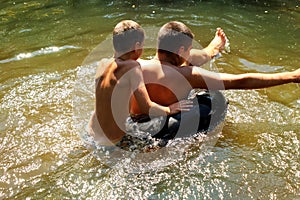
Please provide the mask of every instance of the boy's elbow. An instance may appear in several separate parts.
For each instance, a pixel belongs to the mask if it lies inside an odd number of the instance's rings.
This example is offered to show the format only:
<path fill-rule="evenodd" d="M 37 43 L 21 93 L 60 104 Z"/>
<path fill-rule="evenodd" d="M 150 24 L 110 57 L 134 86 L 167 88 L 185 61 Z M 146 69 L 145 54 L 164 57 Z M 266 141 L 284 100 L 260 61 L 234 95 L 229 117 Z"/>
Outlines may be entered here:
<path fill-rule="evenodd" d="M 153 107 L 152 103 L 150 102 L 148 102 L 142 105 L 140 105 L 140 111 L 144 114 L 149 114 L 151 107 Z"/>

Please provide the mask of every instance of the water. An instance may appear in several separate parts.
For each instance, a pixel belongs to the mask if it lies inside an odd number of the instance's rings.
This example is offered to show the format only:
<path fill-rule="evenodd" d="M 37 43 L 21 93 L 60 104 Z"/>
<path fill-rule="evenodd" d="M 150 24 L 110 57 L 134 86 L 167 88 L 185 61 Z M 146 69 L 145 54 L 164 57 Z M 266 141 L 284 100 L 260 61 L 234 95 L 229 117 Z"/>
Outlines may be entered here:
<path fill-rule="evenodd" d="M 275 72 L 288 71 L 299 68 L 299 24 L 300 18 L 299 1 L 176 1 L 90 1 L 47 1 L 43 2 L 31 1 L 1 1 L 0 6 L 0 83 L 0 132 L 1 136 L 0 157 L 0 199 L 177 199 L 298 199 L 300 195 L 300 166 L 299 162 L 300 124 L 299 84 L 291 84 L 253 91 L 228 91 L 224 92 L 230 103 L 222 134 L 215 145 L 198 142 L 190 144 L 183 143 L 177 150 L 178 154 L 143 163 L 129 159 L 117 162 L 112 167 L 85 148 L 79 136 L 78 129 L 82 129 L 92 110 L 94 101 L 91 84 L 93 80 L 81 79 L 86 76 L 92 78 L 94 67 L 86 64 L 97 59 L 97 54 L 91 56 L 92 50 L 109 37 L 114 25 L 122 19 L 134 19 L 147 29 L 148 37 L 153 37 L 160 26 L 171 20 L 181 20 L 191 28 L 202 45 L 207 45 L 212 38 L 216 27 L 223 27 L 230 41 L 231 53 L 222 55 L 215 63 L 219 71 L 229 73 L 258 72 Z M 149 58 L 154 54 L 154 49 L 147 48 L 144 57 Z M 103 48 L 99 57 L 111 55 L 111 51 Z M 81 72 L 85 76 L 78 76 Z M 156 44 L 147 44 L 152 47 Z"/>

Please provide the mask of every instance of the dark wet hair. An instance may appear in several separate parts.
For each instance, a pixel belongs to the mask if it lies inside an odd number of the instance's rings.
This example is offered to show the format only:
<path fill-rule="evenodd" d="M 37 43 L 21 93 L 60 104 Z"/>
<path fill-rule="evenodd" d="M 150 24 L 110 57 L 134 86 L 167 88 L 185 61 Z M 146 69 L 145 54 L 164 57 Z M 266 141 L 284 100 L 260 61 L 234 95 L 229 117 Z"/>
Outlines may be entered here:
<path fill-rule="evenodd" d="M 123 20 L 116 25 L 113 31 L 113 44 L 115 51 L 123 53 L 127 53 L 132 51 L 135 44 L 138 42 L 142 43 L 144 41 L 145 33 L 144 31 L 139 24 L 131 20 Z"/>
<path fill-rule="evenodd" d="M 184 24 L 180 22 L 175 21 L 171 21 L 162 26 L 158 34 L 158 50 L 160 53 L 164 53 L 168 52 L 177 53 L 177 52 L 181 46 L 185 46 L 184 47 L 186 51 L 188 48 L 192 43 L 194 36 L 194 35 L 190 29 Z"/>

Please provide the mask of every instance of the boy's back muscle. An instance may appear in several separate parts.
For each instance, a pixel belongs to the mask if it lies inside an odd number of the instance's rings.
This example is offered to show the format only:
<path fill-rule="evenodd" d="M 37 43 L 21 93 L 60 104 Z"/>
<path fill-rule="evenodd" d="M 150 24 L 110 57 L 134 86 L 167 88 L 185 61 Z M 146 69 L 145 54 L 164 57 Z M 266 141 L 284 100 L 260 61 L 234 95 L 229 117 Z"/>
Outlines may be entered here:
<path fill-rule="evenodd" d="M 100 67 L 105 67 L 105 69 L 102 74 L 97 73 L 96 86 L 96 113 L 98 120 L 100 126 L 109 139 L 113 140 L 119 137 L 119 135 L 124 135 L 125 133 L 123 123 L 128 115 L 128 103 L 126 103 L 126 99 L 131 95 L 130 78 L 131 76 L 129 71 L 137 67 L 137 62 L 132 60 L 124 61 L 116 60 L 112 62 L 106 67 L 101 65 Z M 104 69 L 98 69 L 99 71 Z M 116 110 L 117 112 L 117 117 L 116 114 Z"/>

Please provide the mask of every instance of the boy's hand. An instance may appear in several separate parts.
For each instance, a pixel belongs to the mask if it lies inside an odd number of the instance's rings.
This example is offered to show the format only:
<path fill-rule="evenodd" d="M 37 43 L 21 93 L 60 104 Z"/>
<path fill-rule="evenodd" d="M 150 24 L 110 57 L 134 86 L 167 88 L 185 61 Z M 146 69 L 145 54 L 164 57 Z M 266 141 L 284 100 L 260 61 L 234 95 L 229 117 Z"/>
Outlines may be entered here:
<path fill-rule="evenodd" d="M 300 69 L 298 69 L 293 72 L 294 73 L 295 81 L 293 82 L 298 83 L 300 83 Z"/>
<path fill-rule="evenodd" d="M 182 112 L 186 112 L 190 110 L 193 106 L 193 102 L 190 100 L 182 100 L 180 101 L 170 105 L 169 107 L 170 109 L 170 113 L 168 114 L 172 115 L 170 114 L 175 114 L 181 111 Z"/>

